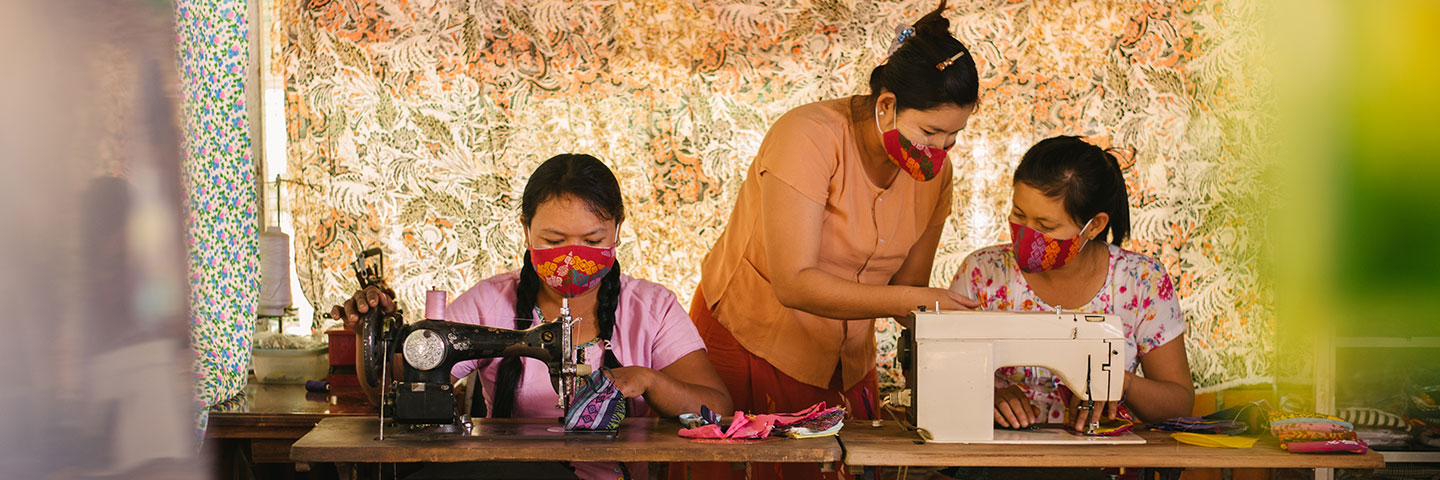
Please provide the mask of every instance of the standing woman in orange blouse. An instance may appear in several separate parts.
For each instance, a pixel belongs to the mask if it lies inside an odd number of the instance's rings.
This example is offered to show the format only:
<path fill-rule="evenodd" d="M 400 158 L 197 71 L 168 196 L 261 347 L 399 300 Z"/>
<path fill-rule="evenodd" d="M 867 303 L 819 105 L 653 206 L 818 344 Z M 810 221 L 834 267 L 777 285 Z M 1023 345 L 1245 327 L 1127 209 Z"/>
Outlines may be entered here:
<path fill-rule="evenodd" d="M 791 412 L 822 402 L 848 405 L 854 418 L 871 419 L 877 394 L 874 318 L 905 316 L 919 305 L 953 309 L 974 307 L 976 303 L 946 289 L 929 287 L 932 264 L 942 230 L 952 207 L 952 168 L 945 156 L 977 105 L 978 81 L 975 61 L 966 47 L 950 34 L 943 4 L 900 33 L 886 62 L 870 73 L 870 94 L 818 102 L 795 108 L 778 119 L 767 134 L 740 189 L 737 202 L 725 230 L 703 262 L 701 280 L 690 314 L 707 346 L 707 354 L 730 391 L 737 409 L 753 412 Z M 816 465 L 752 465 L 752 477 L 821 478 Z"/>

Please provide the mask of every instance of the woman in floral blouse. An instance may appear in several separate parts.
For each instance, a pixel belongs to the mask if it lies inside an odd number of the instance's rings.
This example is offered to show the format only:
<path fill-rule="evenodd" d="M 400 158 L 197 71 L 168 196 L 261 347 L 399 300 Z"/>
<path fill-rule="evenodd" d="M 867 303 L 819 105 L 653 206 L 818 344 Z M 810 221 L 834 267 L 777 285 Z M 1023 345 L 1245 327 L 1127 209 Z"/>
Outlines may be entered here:
<path fill-rule="evenodd" d="M 1142 420 L 1151 421 L 1192 414 L 1194 393 L 1183 340 L 1186 327 L 1171 280 L 1161 264 L 1154 259 L 1119 247 L 1130 230 L 1128 195 L 1118 162 L 1111 154 L 1074 136 L 1045 139 L 1027 151 L 1015 172 L 1010 225 L 1013 243 L 982 248 L 965 258 L 949 289 L 980 302 L 982 310 L 1009 311 L 1071 311 L 1112 314 L 1122 318 L 1126 338 L 1124 399 L 1088 410 L 1079 407 L 1079 398 L 1066 392 L 1060 379 L 1041 367 L 1005 367 L 996 371 L 994 421 L 1001 427 L 1023 428 L 1035 423 L 1064 423 L 1068 408 L 1077 431 L 1104 416 L 1115 417 L 1120 402 Z M 1143 367 L 1143 376 L 1134 373 L 1137 364 Z"/>

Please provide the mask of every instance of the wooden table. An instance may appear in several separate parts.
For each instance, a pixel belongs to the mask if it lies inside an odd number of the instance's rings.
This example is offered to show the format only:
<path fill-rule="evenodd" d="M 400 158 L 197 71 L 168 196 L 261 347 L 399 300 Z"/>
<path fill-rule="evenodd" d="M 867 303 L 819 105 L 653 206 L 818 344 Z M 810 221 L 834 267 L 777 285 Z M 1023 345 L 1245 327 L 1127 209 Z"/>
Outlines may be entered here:
<path fill-rule="evenodd" d="M 290 445 L 310 431 L 322 419 L 339 416 L 372 417 L 376 414 L 375 407 L 368 405 L 359 387 L 332 387 L 331 393 L 310 393 L 301 384 L 262 384 L 251 377 L 240 397 L 218 406 L 209 413 L 209 422 L 205 435 L 208 440 L 235 440 L 247 443 L 246 447 L 254 463 L 290 463 Z"/>
<path fill-rule="evenodd" d="M 1347 454 L 1293 454 L 1281 449 L 1273 438 L 1267 437 L 1248 449 L 1207 448 L 1180 443 L 1170 438 L 1169 432 L 1145 431 L 1136 433 L 1148 442 L 1142 445 L 1036 445 L 958 444 L 922 443 L 914 432 L 904 431 L 893 422 L 883 422 L 878 429 L 867 423 L 846 425 L 838 438 L 845 451 L 844 464 L 852 467 L 875 466 L 992 466 L 1190 468 L 1379 468 L 1385 466 L 1381 454 L 1372 451 L 1363 455 Z"/>
<path fill-rule="evenodd" d="M 348 463 L 380 463 L 501 461 L 534 462 L 562 461 L 593 462 L 759 462 L 833 464 L 841 459 L 841 450 L 835 437 L 804 439 L 773 438 L 758 442 L 730 443 L 692 440 L 678 436 L 679 424 L 673 420 L 652 418 L 626 418 L 615 439 L 597 439 L 519 438 L 511 436 L 440 436 L 425 438 L 414 436 L 403 438 L 394 434 L 383 441 L 377 440 L 377 422 L 370 418 L 326 418 L 292 446 L 291 457 L 298 461 Z M 489 426 L 522 425 L 541 426 L 556 425 L 556 421 L 541 419 L 478 419 L 475 428 L 483 431 Z"/>

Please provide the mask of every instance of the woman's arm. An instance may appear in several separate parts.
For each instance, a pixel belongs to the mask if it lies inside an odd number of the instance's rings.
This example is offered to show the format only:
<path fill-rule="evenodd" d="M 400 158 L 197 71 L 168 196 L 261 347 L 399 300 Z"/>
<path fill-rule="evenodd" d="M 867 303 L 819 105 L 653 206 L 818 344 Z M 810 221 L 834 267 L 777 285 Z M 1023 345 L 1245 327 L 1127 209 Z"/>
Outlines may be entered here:
<path fill-rule="evenodd" d="M 662 416 L 669 417 L 688 412 L 699 412 L 701 404 L 725 416 L 732 412 L 733 405 L 730 395 L 703 350 L 695 350 L 683 356 L 659 371 L 644 367 L 632 366 L 612 370 L 616 387 L 628 398 L 643 395 L 647 403 Z"/>
<path fill-rule="evenodd" d="M 761 174 L 762 209 L 764 213 L 765 244 L 771 283 L 779 300 L 784 306 L 824 317 L 846 320 L 866 320 L 883 316 L 904 317 L 918 305 L 934 305 L 937 301 L 945 310 L 976 306 L 974 302 L 947 290 L 920 286 L 928 283 L 929 270 L 938 240 L 938 231 L 929 242 L 928 252 L 924 252 L 924 237 L 912 250 L 902 269 L 911 282 L 924 265 L 925 280 L 915 285 L 868 285 L 835 276 L 817 268 L 824 208 L 775 176 Z M 916 260 L 917 252 L 929 258 Z"/>
<path fill-rule="evenodd" d="M 1144 378 L 1127 371 L 1124 390 L 1125 404 L 1144 421 L 1151 422 L 1182 416 L 1189 416 L 1193 413 L 1194 389 L 1184 344 L 1184 333 L 1142 355 L 1139 359 L 1145 374 Z"/>
<path fill-rule="evenodd" d="M 935 256 L 943 229 L 943 225 L 935 225 L 926 229 L 909 251 L 904 262 L 896 273 L 891 279 L 890 285 L 902 285 L 922 287 L 928 287 Z"/>

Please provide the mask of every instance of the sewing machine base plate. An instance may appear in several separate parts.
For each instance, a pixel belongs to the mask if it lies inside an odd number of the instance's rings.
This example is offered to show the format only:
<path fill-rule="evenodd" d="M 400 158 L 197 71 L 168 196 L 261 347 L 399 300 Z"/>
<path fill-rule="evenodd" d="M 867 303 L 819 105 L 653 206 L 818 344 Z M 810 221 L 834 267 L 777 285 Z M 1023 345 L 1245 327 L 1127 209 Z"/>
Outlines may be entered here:
<path fill-rule="evenodd" d="M 1132 432 L 1128 432 L 1122 435 L 1112 436 L 1089 436 L 1079 435 L 1066 430 L 1063 426 L 1047 424 L 1033 430 L 1016 430 L 994 429 L 994 440 L 961 442 L 927 441 L 927 443 L 1005 444 L 1039 444 L 1062 445 L 1140 444 L 1146 444 L 1145 440 Z"/>

